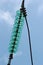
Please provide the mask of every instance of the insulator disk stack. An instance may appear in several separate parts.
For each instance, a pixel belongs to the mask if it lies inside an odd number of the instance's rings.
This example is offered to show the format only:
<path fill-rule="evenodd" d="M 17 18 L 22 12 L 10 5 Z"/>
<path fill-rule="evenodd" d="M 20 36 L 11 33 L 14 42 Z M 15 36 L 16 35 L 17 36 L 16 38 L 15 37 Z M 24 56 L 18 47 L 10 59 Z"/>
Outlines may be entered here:
<path fill-rule="evenodd" d="M 16 52 L 17 50 L 18 45 L 20 40 L 22 30 L 24 23 L 24 18 L 22 13 L 21 15 L 19 14 L 21 13 L 19 9 L 16 13 L 15 20 L 13 26 L 11 39 L 9 45 L 9 51 L 11 54 Z"/>

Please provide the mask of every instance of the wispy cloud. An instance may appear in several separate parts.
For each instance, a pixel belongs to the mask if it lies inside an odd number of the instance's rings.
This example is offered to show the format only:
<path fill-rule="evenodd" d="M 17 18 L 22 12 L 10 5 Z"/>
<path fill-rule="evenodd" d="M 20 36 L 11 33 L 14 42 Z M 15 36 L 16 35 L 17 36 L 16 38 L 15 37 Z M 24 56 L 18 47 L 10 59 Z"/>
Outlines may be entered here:
<path fill-rule="evenodd" d="M 4 56 L 0 57 L 0 62 L 4 61 L 2 62 L 6 63 L 8 62 L 8 55 L 2 55 Z"/>
<path fill-rule="evenodd" d="M 16 56 L 20 56 L 24 53 L 22 51 L 18 51 L 15 55 L 14 53 L 14 57 Z"/>
<path fill-rule="evenodd" d="M 31 0 L 25 0 L 25 6 L 27 7 L 30 1 Z"/>
<path fill-rule="evenodd" d="M 40 5 L 39 5 L 38 9 L 38 13 L 41 14 L 43 13 L 43 4 L 42 4 Z"/>
<path fill-rule="evenodd" d="M 0 58 L 0 62 L 2 62 L 3 61 L 6 65 L 8 62 L 9 55 L 6 54 L 1 57 Z M 13 57 L 21 56 L 22 55 L 22 51 L 18 51 L 16 54 L 15 53 Z"/>
<path fill-rule="evenodd" d="M 11 15 L 10 12 L 7 11 L 5 12 L 1 10 L 0 11 L 0 19 L 2 19 L 6 21 L 6 23 L 11 24 L 9 25 L 13 25 L 14 20 Z"/>

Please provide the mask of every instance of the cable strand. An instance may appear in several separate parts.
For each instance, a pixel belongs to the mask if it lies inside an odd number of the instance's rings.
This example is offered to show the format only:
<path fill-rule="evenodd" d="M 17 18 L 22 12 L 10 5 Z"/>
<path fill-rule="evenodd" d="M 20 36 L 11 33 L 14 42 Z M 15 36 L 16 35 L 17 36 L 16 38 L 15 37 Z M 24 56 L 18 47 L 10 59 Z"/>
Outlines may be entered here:
<path fill-rule="evenodd" d="M 31 43 L 30 32 L 27 20 L 27 18 L 25 17 L 27 29 L 28 31 L 28 37 L 29 41 L 30 53 L 31 61 L 31 65 L 33 65 L 33 62 L 32 51 Z"/>

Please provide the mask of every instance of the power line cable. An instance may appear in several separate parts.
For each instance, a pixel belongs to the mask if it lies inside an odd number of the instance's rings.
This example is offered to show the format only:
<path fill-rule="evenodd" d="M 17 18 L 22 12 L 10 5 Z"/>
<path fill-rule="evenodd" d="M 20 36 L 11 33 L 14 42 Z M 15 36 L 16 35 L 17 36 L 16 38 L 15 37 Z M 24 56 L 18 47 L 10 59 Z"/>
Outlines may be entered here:
<path fill-rule="evenodd" d="M 31 61 L 31 65 L 33 65 L 33 61 L 32 52 L 31 42 L 30 33 L 28 23 L 26 18 L 25 17 L 27 27 L 28 33 L 29 43 L 30 49 L 30 53 Z"/>
<path fill-rule="evenodd" d="M 33 65 L 33 60 L 32 51 L 31 40 L 30 36 L 30 32 L 27 20 L 26 16 L 27 16 L 25 7 L 24 6 L 24 2 L 25 0 L 22 1 L 22 5 L 21 8 L 22 6 L 22 11 L 25 18 L 27 28 L 28 32 L 28 37 L 29 41 L 30 53 L 31 61 L 31 65 Z"/>

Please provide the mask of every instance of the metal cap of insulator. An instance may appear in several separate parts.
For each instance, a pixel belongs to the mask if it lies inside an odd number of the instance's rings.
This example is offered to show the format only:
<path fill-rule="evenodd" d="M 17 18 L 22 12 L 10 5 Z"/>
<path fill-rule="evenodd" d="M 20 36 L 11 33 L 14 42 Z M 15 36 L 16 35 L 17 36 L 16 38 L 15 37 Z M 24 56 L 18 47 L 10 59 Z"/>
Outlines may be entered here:
<path fill-rule="evenodd" d="M 26 11 L 26 7 L 25 9 L 24 4 L 25 0 L 23 0 L 22 3 L 21 8 L 20 9 L 23 14 L 24 18 L 25 17 L 27 16 Z"/>
<path fill-rule="evenodd" d="M 20 9 L 23 14 L 24 18 L 25 17 L 27 16 L 26 12 L 27 13 L 25 8 L 22 8 Z"/>
<path fill-rule="evenodd" d="M 10 54 L 9 59 L 13 59 L 13 54 Z"/>

